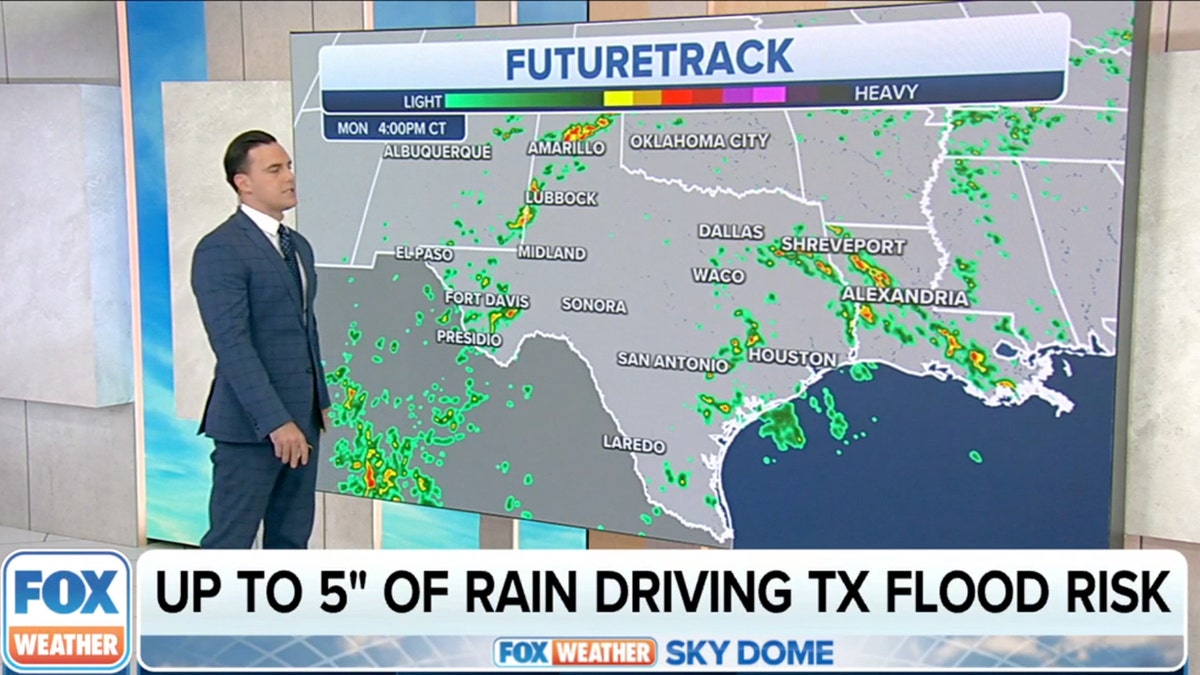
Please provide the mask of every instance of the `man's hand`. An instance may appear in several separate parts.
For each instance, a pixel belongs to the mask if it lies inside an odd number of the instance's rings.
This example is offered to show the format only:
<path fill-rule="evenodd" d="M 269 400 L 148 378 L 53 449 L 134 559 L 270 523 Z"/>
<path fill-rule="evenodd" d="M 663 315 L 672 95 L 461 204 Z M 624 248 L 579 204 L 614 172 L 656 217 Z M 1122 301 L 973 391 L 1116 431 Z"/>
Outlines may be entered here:
<path fill-rule="evenodd" d="M 294 422 L 289 422 L 270 433 L 270 439 L 274 446 L 275 455 L 285 464 L 289 464 L 291 468 L 295 468 L 300 464 L 306 465 L 308 460 L 311 447 L 303 433 Z"/>
<path fill-rule="evenodd" d="M 331 415 L 330 417 L 331 408 L 327 407 L 321 411 L 322 417 L 322 432 L 326 431 L 331 426 L 332 420 Z"/>

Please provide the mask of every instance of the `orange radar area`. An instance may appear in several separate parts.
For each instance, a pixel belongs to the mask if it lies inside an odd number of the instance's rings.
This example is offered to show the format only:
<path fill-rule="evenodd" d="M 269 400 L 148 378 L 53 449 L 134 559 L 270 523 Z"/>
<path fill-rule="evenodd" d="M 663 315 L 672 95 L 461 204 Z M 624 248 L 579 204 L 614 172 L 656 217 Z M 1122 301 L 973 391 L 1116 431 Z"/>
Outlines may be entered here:
<path fill-rule="evenodd" d="M 948 358 L 952 358 L 957 351 L 958 351 L 964 348 L 957 338 L 956 334 L 944 327 L 940 327 L 936 330 L 947 339 L 946 356 Z"/>
<path fill-rule="evenodd" d="M 537 210 L 529 204 L 525 204 L 520 207 L 517 217 L 513 220 L 506 222 L 507 229 L 515 231 L 522 231 L 536 218 Z M 535 179 L 530 181 L 529 192 L 540 192 L 545 184 Z"/>
<path fill-rule="evenodd" d="M 969 353 L 969 359 L 971 363 L 980 373 L 987 374 L 989 371 L 986 361 L 987 357 L 982 351 L 972 350 Z"/>
<path fill-rule="evenodd" d="M 496 332 L 497 324 L 502 318 L 510 321 L 516 318 L 522 311 L 517 308 L 507 308 L 509 309 L 496 310 L 489 313 L 489 322 L 491 332 Z"/>
<path fill-rule="evenodd" d="M 607 128 L 611 123 L 611 116 L 602 115 L 593 122 L 580 123 L 571 125 L 564 130 L 563 135 L 563 140 L 569 142 L 578 142 L 587 140 L 599 132 Z"/>
<path fill-rule="evenodd" d="M 861 256 L 855 254 L 848 257 L 852 264 L 860 271 L 869 275 L 872 279 L 877 287 L 891 287 L 893 283 L 892 279 L 886 271 L 863 260 Z"/>
<path fill-rule="evenodd" d="M 528 205 L 523 205 L 519 210 L 517 219 L 507 222 L 507 227 L 512 230 L 523 230 L 533 220 L 535 213 L 532 207 Z M 537 191 L 535 188 L 533 191 Z"/>

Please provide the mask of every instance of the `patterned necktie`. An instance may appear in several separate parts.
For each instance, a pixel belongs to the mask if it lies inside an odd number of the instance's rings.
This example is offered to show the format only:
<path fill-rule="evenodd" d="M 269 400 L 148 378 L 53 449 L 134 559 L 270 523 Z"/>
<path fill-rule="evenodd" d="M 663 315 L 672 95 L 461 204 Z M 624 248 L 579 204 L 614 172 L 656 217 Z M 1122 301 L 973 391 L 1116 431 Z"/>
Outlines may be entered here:
<path fill-rule="evenodd" d="M 280 245 L 284 259 L 294 279 L 298 291 L 303 299 L 303 285 L 295 251 L 294 244 L 290 230 L 285 225 L 280 224 L 278 231 Z"/>

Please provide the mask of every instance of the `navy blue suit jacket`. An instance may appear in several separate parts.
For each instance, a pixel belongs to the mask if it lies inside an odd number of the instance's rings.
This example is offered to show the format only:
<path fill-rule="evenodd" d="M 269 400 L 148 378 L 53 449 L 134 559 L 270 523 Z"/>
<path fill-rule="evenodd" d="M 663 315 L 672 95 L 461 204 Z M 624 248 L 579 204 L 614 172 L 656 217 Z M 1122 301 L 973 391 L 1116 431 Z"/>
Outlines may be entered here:
<path fill-rule="evenodd" d="M 324 424 L 313 412 L 330 406 L 320 350 L 316 317 L 313 308 L 318 284 L 312 248 L 305 238 L 294 232 L 295 249 L 307 281 L 307 303 L 301 303 L 300 291 L 279 251 L 249 217 L 241 209 L 201 240 L 193 255 L 191 284 L 216 361 L 214 377 L 199 431 L 218 441 L 237 443 L 264 442 L 272 431 L 292 420 L 317 445 L 317 424 Z"/>

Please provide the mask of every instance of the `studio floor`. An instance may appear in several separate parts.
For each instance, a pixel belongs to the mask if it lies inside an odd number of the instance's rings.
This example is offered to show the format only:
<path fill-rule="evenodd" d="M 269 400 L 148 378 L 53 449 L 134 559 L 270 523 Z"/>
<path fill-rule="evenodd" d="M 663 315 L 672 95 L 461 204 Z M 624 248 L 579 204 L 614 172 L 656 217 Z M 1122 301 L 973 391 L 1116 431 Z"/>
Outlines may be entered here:
<path fill-rule="evenodd" d="M 0 526 L 0 561 L 12 552 L 23 549 L 108 549 L 115 550 L 125 555 L 131 562 L 136 560 L 144 551 L 156 549 L 179 549 L 188 547 L 172 543 L 162 542 L 152 542 L 144 547 L 133 548 L 86 540 L 76 539 L 45 533 Z"/>

